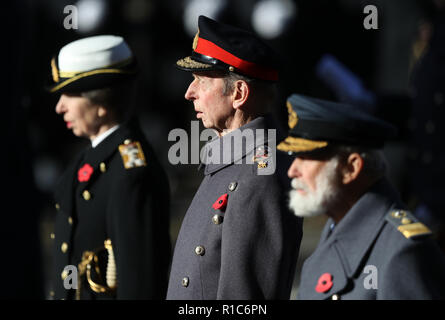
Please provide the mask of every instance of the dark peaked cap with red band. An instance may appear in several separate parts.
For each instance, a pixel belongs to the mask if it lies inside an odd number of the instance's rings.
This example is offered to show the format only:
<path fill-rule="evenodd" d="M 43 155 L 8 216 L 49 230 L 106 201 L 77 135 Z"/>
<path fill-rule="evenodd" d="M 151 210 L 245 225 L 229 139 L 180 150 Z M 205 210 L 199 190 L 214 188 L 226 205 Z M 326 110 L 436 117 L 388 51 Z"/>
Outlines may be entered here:
<path fill-rule="evenodd" d="M 220 70 L 233 72 L 253 78 L 269 81 L 278 81 L 278 59 L 273 50 L 253 34 L 247 31 L 228 25 L 217 22 L 207 17 L 200 15 L 198 21 L 198 31 L 193 42 L 193 50 L 192 55 L 181 60 L 177 61 L 177 66 L 182 70 L 195 72 L 202 71 Z"/>

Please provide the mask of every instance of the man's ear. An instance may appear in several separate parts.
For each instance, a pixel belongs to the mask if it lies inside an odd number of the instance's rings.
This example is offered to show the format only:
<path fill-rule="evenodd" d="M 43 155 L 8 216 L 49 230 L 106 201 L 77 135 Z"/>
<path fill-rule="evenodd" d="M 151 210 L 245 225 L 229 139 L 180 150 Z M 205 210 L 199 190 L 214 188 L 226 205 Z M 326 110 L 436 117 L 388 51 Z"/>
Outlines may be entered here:
<path fill-rule="evenodd" d="M 363 158 L 357 153 L 356 152 L 350 154 L 347 159 L 345 165 L 343 169 L 343 178 L 342 180 L 343 184 L 349 184 L 357 179 L 357 178 L 362 171 L 363 170 L 364 162 Z"/>
<path fill-rule="evenodd" d="M 105 117 L 107 115 L 107 111 L 104 107 L 100 106 L 98 108 L 98 116 L 101 117 Z"/>
<path fill-rule="evenodd" d="M 233 102 L 233 109 L 237 109 L 245 105 L 250 93 L 250 89 L 246 81 L 242 80 L 237 80 L 234 84 L 234 90 L 232 94 Z"/>

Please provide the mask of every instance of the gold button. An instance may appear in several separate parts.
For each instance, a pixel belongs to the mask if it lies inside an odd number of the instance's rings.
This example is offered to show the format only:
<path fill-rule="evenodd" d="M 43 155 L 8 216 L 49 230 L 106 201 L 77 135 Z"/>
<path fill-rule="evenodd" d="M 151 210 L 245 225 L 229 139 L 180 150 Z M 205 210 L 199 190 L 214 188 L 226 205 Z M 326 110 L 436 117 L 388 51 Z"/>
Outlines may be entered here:
<path fill-rule="evenodd" d="M 234 71 L 234 67 L 232 66 L 230 66 L 229 69 L 230 72 L 233 72 Z"/>
<path fill-rule="evenodd" d="M 68 222 L 71 226 L 73 224 L 73 220 L 72 217 L 68 217 Z"/>
<path fill-rule="evenodd" d="M 102 173 L 106 172 L 106 164 L 103 162 L 101 162 L 100 165 L 100 170 Z"/>
<path fill-rule="evenodd" d="M 234 191 L 235 190 L 237 186 L 237 182 L 231 182 L 229 185 L 228 189 L 231 191 Z"/>
<path fill-rule="evenodd" d="M 213 223 L 216 225 L 218 225 L 222 223 L 223 221 L 223 216 L 219 215 L 220 214 L 215 214 L 212 218 Z"/>
<path fill-rule="evenodd" d="M 55 234 L 53 233 L 51 233 L 50 236 L 51 239 L 55 239 Z"/>
<path fill-rule="evenodd" d="M 49 294 L 52 298 L 53 296 L 54 298 L 55 292 L 51 290 L 49 293 Z"/>
<path fill-rule="evenodd" d="M 89 191 L 88 190 L 84 190 L 82 194 L 84 199 L 88 201 L 89 200 L 91 199 L 91 195 Z"/>
<path fill-rule="evenodd" d="M 66 253 L 68 249 L 68 244 L 65 242 L 63 242 L 61 246 L 61 251 L 64 253 Z"/>
<path fill-rule="evenodd" d="M 197 246 L 195 249 L 195 253 L 200 256 L 203 256 L 205 253 L 205 248 L 202 246 Z"/>
<path fill-rule="evenodd" d="M 124 142 L 124 144 L 128 145 L 129 143 L 130 145 L 131 141 L 130 139 L 126 139 Z"/>
<path fill-rule="evenodd" d="M 409 224 L 413 221 L 411 219 L 404 217 L 403 219 L 402 217 L 401 223 L 405 225 L 405 224 Z"/>
<path fill-rule="evenodd" d="M 189 283 L 189 279 L 188 277 L 184 277 L 182 280 L 182 286 L 184 287 L 188 287 Z"/>
<path fill-rule="evenodd" d="M 62 280 L 65 280 L 67 277 L 69 272 L 67 271 L 69 270 L 64 269 L 62 273 L 61 272 L 61 276 Z"/>
<path fill-rule="evenodd" d="M 336 294 L 334 294 L 333 296 L 332 294 L 331 300 L 340 300 L 340 296 Z"/>
<path fill-rule="evenodd" d="M 59 210 L 60 208 L 60 206 L 57 202 L 55 205 L 56 210 Z"/>

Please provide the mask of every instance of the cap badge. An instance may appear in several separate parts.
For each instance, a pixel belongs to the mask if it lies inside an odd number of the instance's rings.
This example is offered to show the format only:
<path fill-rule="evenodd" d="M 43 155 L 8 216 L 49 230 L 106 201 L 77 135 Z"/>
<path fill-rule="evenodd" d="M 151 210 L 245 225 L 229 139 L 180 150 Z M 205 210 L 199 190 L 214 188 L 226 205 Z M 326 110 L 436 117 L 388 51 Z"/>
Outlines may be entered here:
<path fill-rule="evenodd" d="M 228 200 L 228 194 L 226 193 L 219 197 L 212 206 L 214 210 L 222 210 L 226 207 Z"/>
<path fill-rule="evenodd" d="M 332 279 L 332 275 L 329 273 L 323 273 L 318 280 L 317 284 L 315 288 L 315 291 L 319 293 L 324 293 L 330 290 L 333 285 Z"/>
<path fill-rule="evenodd" d="M 58 69 L 56 65 L 55 58 L 53 57 L 51 61 L 52 77 L 54 81 L 54 82 L 58 82 L 59 80 L 59 74 Z"/>
<path fill-rule="evenodd" d="M 286 104 L 288 111 L 288 124 L 290 129 L 293 129 L 297 123 L 298 122 L 298 118 L 296 113 L 293 109 L 291 104 L 288 100 Z"/>
<path fill-rule="evenodd" d="M 141 145 L 138 141 L 131 142 L 126 140 L 123 144 L 119 145 L 119 151 L 121 155 L 125 169 L 129 169 L 137 167 L 146 166 L 146 161 Z"/>
<path fill-rule="evenodd" d="M 199 36 L 199 32 L 200 34 L 199 27 L 198 30 L 194 38 L 192 47 L 194 51 L 197 47 Z"/>
<path fill-rule="evenodd" d="M 81 167 L 78 171 L 78 181 L 81 182 L 85 182 L 89 180 L 94 170 L 90 164 L 86 163 L 85 165 Z"/>

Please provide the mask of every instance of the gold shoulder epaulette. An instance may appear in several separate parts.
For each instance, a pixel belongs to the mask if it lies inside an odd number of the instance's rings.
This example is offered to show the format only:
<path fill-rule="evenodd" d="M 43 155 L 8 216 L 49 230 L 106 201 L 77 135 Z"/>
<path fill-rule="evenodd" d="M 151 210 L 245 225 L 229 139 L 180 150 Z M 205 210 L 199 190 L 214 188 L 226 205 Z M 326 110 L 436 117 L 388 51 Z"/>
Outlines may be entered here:
<path fill-rule="evenodd" d="M 137 167 L 146 166 L 146 161 L 140 142 L 136 141 L 131 141 L 130 139 L 126 139 L 123 144 L 119 145 L 119 151 L 121 155 L 125 169 L 129 169 Z"/>
<path fill-rule="evenodd" d="M 398 231 L 402 233 L 406 238 L 411 239 L 415 239 L 431 235 L 432 233 L 430 229 L 422 223 L 410 212 L 406 210 L 398 209 L 393 209 L 386 215 L 386 220 L 396 227 Z"/>

